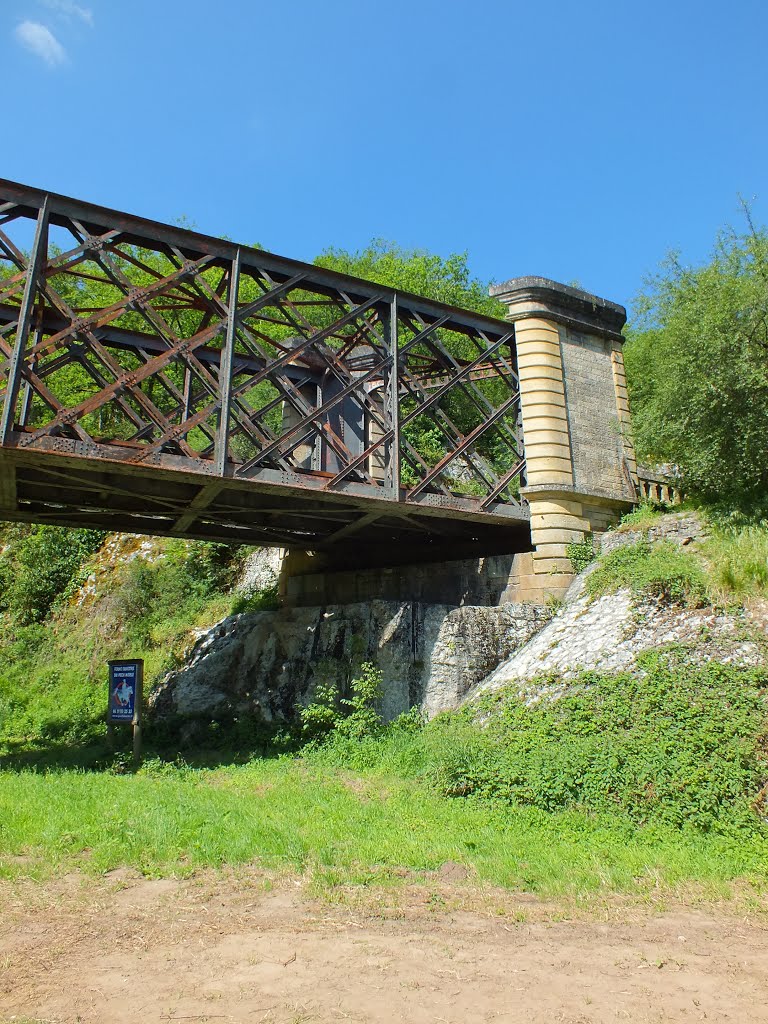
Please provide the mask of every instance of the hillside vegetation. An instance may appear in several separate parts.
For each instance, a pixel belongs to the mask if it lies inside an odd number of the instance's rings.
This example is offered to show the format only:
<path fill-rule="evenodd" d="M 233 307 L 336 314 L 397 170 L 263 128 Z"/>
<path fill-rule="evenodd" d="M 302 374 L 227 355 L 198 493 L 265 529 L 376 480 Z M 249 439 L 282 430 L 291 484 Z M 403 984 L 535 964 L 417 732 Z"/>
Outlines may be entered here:
<path fill-rule="evenodd" d="M 146 764 L 133 774 L 125 747 L 112 754 L 104 747 L 105 659 L 126 654 L 145 656 L 150 685 L 181 658 L 196 625 L 209 625 L 238 606 L 231 589 L 243 552 L 190 542 L 161 542 L 111 536 L 91 555 L 97 537 L 77 537 L 77 559 L 64 530 L 5 529 L 1 571 L 17 582 L 5 591 L 0 662 L 0 749 L 7 767 L 0 775 L 0 872 L 109 869 L 124 863 L 151 874 L 189 872 L 197 867 L 251 861 L 307 871 L 321 887 L 352 883 L 397 883 L 400 870 L 427 872 L 451 859 L 495 883 L 581 896 L 616 887 L 640 893 L 694 883 L 715 894 L 732 880 L 748 878 L 761 893 L 768 878 L 768 830 L 765 826 L 768 671 L 694 662 L 674 647 L 643 658 L 641 672 L 608 676 L 585 674 L 559 700 L 531 704 L 513 691 L 503 691 L 425 724 L 416 711 L 388 725 L 379 717 L 377 667 L 361 666 L 350 693 L 325 688 L 293 723 L 270 735 L 254 723 L 230 723 L 208 733 L 205 747 L 182 745 L 178 737 L 149 727 Z M 623 585 L 666 601 L 703 601 L 727 593 L 726 601 L 761 600 L 766 581 L 757 572 L 732 571 L 762 557 L 768 530 L 752 527 L 714 531 L 698 552 L 677 549 L 678 560 L 657 557 L 666 549 L 642 542 L 601 558 L 593 574 L 602 592 Z M 57 571 L 57 589 L 35 590 L 37 556 L 42 554 Z M 654 512 L 643 510 L 626 525 L 652 524 Z"/>
<path fill-rule="evenodd" d="M 37 751 L 80 761 L 103 755 L 106 663 L 110 658 L 143 657 L 149 686 L 180 661 L 198 626 L 207 627 L 230 612 L 238 599 L 228 591 L 243 553 L 221 545 L 196 542 L 151 540 L 52 527 L 11 526 L 0 530 L 0 752 L 30 755 Z"/>

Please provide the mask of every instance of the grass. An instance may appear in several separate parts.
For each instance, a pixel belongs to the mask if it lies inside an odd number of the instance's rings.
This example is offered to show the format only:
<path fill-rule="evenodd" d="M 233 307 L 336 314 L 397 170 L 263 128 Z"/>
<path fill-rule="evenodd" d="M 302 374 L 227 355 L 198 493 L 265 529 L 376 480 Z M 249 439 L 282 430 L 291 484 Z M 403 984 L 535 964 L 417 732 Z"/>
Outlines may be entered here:
<path fill-rule="evenodd" d="M 140 637 L 123 628 L 110 599 L 101 600 L 98 607 L 70 608 L 51 623 L 16 628 L 0 649 L 0 754 L 19 743 L 28 749 L 45 747 L 53 741 L 76 744 L 96 741 L 102 730 L 106 685 L 106 662 L 109 658 L 136 657 L 145 659 L 145 678 L 150 686 L 179 661 L 182 651 L 190 645 L 195 628 L 207 626 L 228 614 L 230 599 L 213 597 L 209 600 L 183 600 L 173 612 Z"/>
<path fill-rule="evenodd" d="M 669 601 L 697 605 L 704 604 L 707 598 L 708 579 L 700 558 L 691 552 L 685 551 L 671 541 L 662 541 L 651 544 L 644 539 L 634 544 L 622 546 L 601 557 L 598 564 L 586 581 L 587 590 L 594 596 L 615 592 L 622 588 L 628 588 L 637 595 L 656 597 Z"/>
<path fill-rule="evenodd" d="M 0 876 L 44 876 L 76 869 L 98 874 L 125 865 L 151 876 L 186 874 L 202 869 L 250 864 L 302 873 L 324 892 L 347 886 L 400 885 L 404 877 L 424 877 L 448 861 L 465 865 L 479 882 L 581 900 L 618 891 L 644 897 L 694 886 L 714 897 L 728 896 L 730 883 L 768 893 L 768 832 L 755 812 L 765 774 L 765 674 L 720 665 L 689 671 L 678 659 L 657 657 L 638 677 L 586 677 L 558 702 L 528 705 L 515 694 L 495 694 L 478 706 L 442 716 L 425 726 L 413 713 L 386 727 L 371 725 L 367 736 L 345 727 L 353 718 L 340 719 L 327 738 L 295 753 L 212 768 L 151 759 L 136 773 L 59 770 L 0 772 Z"/>
<path fill-rule="evenodd" d="M 179 546 L 149 565 L 136 560 L 119 566 L 89 606 L 75 607 L 57 598 L 46 621 L 8 622 L 0 641 L 0 759 L 0 877 L 45 876 L 75 869 L 98 874 L 126 865 L 154 877 L 250 863 L 303 873 L 325 891 L 345 886 L 400 885 L 404 876 L 424 876 L 448 861 L 463 863 L 480 882 L 582 899 L 592 894 L 677 892 L 691 885 L 719 898 L 733 884 L 768 893 L 768 829 L 755 812 L 766 813 L 762 784 L 768 779 L 764 674 L 719 665 L 700 670 L 674 656 L 647 659 L 634 676 L 584 678 L 555 703 L 527 704 L 514 695 L 495 695 L 477 709 L 444 716 L 424 728 L 414 714 L 384 730 L 368 714 L 329 724 L 331 738 L 300 750 L 297 731 L 275 744 L 244 730 L 238 765 L 225 745 L 236 741 L 218 721 L 219 750 L 186 752 L 195 765 L 168 761 L 174 754 L 147 725 L 146 739 L 157 755 L 135 774 L 121 772 L 122 757 L 110 759 L 103 747 L 104 663 L 107 657 L 144 656 L 149 685 L 178 660 L 195 626 L 208 626 L 233 608 L 215 550 Z M 599 593 L 623 586 L 669 599 L 699 602 L 713 586 L 750 595 L 766 587 L 768 530 L 756 525 L 713 531 L 702 557 L 669 544 L 627 546 L 603 558 L 589 580 Z M 102 765 L 101 771 L 66 768 L 66 764 Z M 9 762 L 34 765 L 36 770 L 9 770 Z"/>
<path fill-rule="evenodd" d="M 671 596 L 678 600 L 706 600 L 718 606 L 731 605 L 754 598 L 768 599 L 768 520 L 735 515 L 726 516 L 714 509 L 701 509 L 697 512 L 707 523 L 709 531 L 707 538 L 692 550 L 684 551 L 667 542 L 658 542 L 651 546 L 644 540 L 621 553 L 616 551 L 600 560 L 600 565 L 588 585 L 593 593 L 605 593 L 626 586 L 638 593 L 664 593 L 666 580 L 670 580 Z M 661 523 L 665 510 L 651 504 L 644 504 L 623 516 L 617 532 L 639 531 L 644 534 Z M 673 511 L 691 510 L 688 505 Z"/>
<path fill-rule="evenodd" d="M 768 598 L 768 526 L 752 524 L 741 528 L 716 528 L 703 546 L 703 555 L 707 563 L 710 591 L 714 599 L 720 603 L 753 597 Z"/>
<path fill-rule="evenodd" d="M 233 598 L 224 585 L 232 573 L 223 546 L 177 541 L 155 541 L 154 561 L 131 557 L 130 548 L 115 567 L 103 570 L 95 597 L 79 605 L 71 600 L 70 586 L 52 600 L 43 621 L 36 621 L 27 591 L 18 593 L 16 605 L 1 606 L 6 594 L 0 592 L 0 756 L 19 749 L 29 752 L 50 748 L 52 744 L 69 745 L 97 744 L 103 730 L 107 659 L 125 657 L 144 658 L 147 691 L 168 671 L 180 664 L 198 628 L 207 628 L 232 612 Z M 9 577 L 23 575 L 22 554 L 34 546 L 35 534 L 22 534 L 20 542 L 11 533 L 11 542 L 0 559 L 0 569 Z M 84 562 L 75 579 L 100 566 L 98 555 Z M 45 590 L 38 577 L 45 573 L 38 556 L 32 593 Z M 67 531 L 57 531 L 58 546 L 66 550 Z M 0 531 L 0 542 L 9 537 Z"/>
<path fill-rule="evenodd" d="M 643 502 L 630 512 L 624 514 L 619 525 L 615 528 L 618 532 L 645 531 L 657 525 L 662 517 L 666 509 L 660 505 L 649 502 Z"/>
<path fill-rule="evenodd" d="M 0 773 L 0 876 L 44 876 L 76 869 L 98 874 L 125 865 L 151 876 L 188 874 L 198 869 L 256 862 L 268 868 L 285 867 L 306 874 L 324 889 L 345 885 L 396 884 L 404 869 L 419 875 L 450 861 L 466 865 L 483 882 L 550 895 L 582 897 L 614 890 L 642 894 L 696 882 L 717 898 L 728 894 L 729 883 L 746 877 L 757 891 L 765 892 L 768 842 L 760 837 L 708 836 L 657 826 L 639 829 L 613 816 L 568 812 L 550 815 L 532 808 L 505 809 L 489 802 L 443 798 L 417 782 L 377 771 L 348 774 L 305 759 L 284 758 L 213 770 L 165 767 L 160 775 L 150 770 L 127 776 L 91 773 Z"/>

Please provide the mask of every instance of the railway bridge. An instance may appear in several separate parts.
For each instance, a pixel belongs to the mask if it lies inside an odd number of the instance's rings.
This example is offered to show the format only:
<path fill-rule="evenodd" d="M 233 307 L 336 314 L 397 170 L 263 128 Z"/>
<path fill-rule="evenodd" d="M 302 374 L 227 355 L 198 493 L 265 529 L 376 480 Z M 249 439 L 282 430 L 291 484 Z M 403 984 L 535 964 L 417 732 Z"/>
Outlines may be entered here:
<path fill-rule="evenodd" d="M 638 486 L 622 358 L 623 307 L 542 278 L 518 278 L 491 289 L 508 310 L 506 319 L 493 318 L 263 251 L 0 179 L 0 515 L 1 519 L 275 546 L 289 550 L 293 574 L 516 555 L 518 594 L 562 590 L 571 574 L 565 546 L 603 528 L 636 500 Z"/>

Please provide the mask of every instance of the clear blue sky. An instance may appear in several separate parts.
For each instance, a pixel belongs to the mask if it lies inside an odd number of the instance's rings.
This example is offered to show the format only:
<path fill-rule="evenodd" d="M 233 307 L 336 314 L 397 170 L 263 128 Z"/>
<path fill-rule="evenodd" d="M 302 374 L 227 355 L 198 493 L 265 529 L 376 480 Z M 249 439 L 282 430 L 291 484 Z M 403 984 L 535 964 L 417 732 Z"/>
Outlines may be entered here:
<path fill-rule="evenodd" d="M 690 263 L 705 258 L 719 225 L 739 220 L 737 193 L 753 198 L 756 219 L 768 221 L 768 135 L 766 131 L 768 7 L 764 0 L 632 0 L 526 2 L 434 0 L 295 0 L 291 3 L 225 0 L 3 0 L 0 21 L 5 139 L 0 175 L 164 221 L 185 216 L 204 232 L 260 244 L 281 254 L 309 261 L 326 246 L 357 249 L 375 236 L 440 253 L 468 250 L 473 273 L 485 280 L 532 274 L 579 283 L 605 297 L 627 303 L 669 248 L 679 248 Z"/>

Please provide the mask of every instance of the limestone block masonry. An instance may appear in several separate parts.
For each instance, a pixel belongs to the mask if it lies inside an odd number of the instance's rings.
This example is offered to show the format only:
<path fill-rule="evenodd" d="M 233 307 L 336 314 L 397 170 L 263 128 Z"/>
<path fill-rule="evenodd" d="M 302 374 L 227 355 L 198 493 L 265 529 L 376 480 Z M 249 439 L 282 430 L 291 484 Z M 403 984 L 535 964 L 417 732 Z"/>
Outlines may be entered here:
<path fill-rule="evenodd" d="M 585 292 L 539 277 L 516 278 L 493 287 L 490 292 L 508 307 L 507 319 L 515 323 L 527 476 L 523 492 L 531 510 L 532 574 L 524 583 L 527 593 L 563 594 L 573 577 L 567 553 L 568 545 L 602 533 L 638 500 L 637 464 L 632 446 L 621 329 L 626 321 L 625 308 Z"/>

